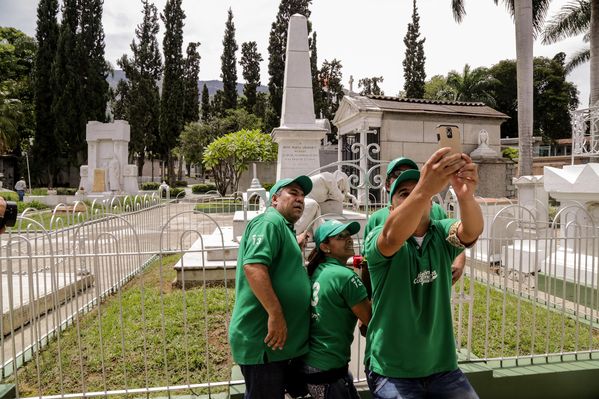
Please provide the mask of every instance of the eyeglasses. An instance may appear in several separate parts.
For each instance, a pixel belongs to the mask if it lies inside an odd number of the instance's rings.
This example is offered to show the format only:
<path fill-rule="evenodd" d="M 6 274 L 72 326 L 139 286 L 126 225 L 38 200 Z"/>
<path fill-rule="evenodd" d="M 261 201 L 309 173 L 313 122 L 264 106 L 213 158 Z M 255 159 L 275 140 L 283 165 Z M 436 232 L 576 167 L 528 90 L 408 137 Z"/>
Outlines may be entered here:
<path fill-rule="evenodd" d="M 333 238 L 339 240 L 345 240 L 352 236 L 351 235 L 347 230 L 346 230 L 332 237 Z"/>

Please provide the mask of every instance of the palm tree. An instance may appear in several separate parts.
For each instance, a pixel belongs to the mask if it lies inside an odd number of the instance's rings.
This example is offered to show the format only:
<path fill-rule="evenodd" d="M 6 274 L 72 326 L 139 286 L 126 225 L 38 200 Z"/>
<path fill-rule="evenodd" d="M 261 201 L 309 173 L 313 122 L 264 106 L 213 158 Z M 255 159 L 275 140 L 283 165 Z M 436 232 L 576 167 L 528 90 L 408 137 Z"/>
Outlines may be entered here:
<path fill-rule="evenodd" d="M 532 175 L 532 145 L 533 123 L 533 48 L 534 32 L 538 32 L 545 16 L 550 0 L 502 0 L 510 13 L 514 17 L 516 30 L 517 77 L 518 83 L 518 124 L 519 146 L 519 175 Z M 464 0 L 450 0 L 455 21 L 459 23 L 465 15 Z M 496 5 L 500 0 L 493 0 Z"/>
<path fill-rule="evenodd" d="M 566 38 L 584 34 L 583 39 L 586 42 L 590 42 L 590 47 L 580 50 L 573 55 L 566 66 L 567 73 L 584 62 L 591 61 L 591 70 L 590 79 L 591 83 L 590 104 L 592 105 L 599 101 L 599 20 L 599 0 L 576 0 L 569 3 L 562 7 L 560 11 L 547 23 L 543 32 L 543 44 L 551 44 Z"/>
<path fill-rule="evenodd" d="M 459 101 L 474 102 L 481 101 L 493 107 L 497 104 L 490 92 L 491 85 L 497 81 L 490 74 L 488 68 L 480 67 L 471 70 L 470 65 L 466 64 L 461 74 L 455 71 L 449 72 L 447 76 L 447 84 L 451 89 L 453 96 L 453 100 Z"/>

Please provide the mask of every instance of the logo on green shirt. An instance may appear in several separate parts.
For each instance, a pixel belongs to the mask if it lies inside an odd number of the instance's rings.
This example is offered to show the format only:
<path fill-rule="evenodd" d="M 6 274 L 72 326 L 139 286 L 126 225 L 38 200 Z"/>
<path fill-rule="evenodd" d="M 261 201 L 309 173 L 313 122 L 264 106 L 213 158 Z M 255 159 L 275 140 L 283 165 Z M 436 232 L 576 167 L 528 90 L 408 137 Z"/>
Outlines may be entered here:
<path fill-rule="evenodd" d="M 433 282 L 437 277 L 437 272 L 428 270 L 426 271 L 420 272 L 414 280 L 413 283 L 415 285 L 419 284 L 424 285 L 424 284 Z"/>

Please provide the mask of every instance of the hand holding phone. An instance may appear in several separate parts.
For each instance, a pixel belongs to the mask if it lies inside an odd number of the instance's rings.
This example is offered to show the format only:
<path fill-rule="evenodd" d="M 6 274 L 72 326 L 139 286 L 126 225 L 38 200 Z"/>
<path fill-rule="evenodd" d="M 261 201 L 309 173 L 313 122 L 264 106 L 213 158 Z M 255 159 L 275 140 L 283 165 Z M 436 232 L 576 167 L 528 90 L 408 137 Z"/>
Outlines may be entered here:
<path fill-rule="evenodd" d="M 441 124 L 437 126 L 437 140 L 439 144 L 439 148 L 450 147 L 452 151 L 445 156 L 452 155 L 456 153 L 462 153 L 461 139 L 459 127 L 455 125 L 449 125 Z"/>

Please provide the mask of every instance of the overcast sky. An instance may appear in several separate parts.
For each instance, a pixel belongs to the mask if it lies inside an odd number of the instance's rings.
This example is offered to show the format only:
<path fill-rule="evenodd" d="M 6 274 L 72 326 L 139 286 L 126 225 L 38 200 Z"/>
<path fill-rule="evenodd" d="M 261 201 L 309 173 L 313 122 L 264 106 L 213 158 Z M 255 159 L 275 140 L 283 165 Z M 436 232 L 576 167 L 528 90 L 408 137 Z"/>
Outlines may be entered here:
<path fill-rule="evenodd" d="M 318 37 L 318 60 L 320 65 L 325 59 L 339 58 L 343 66 L 343 83 L 347 88 L 350 75 L 355 78 L 354 89 L 357 92 L 357 81 L 362 77 L 384 76 L 383 88 L 386 95 L 396 95 L 403 87 L 403 62 L 405 49 L 403 41 L 412 11 L 412 0 L 313 0 L 311 20 Z M 502 4 L 495 6 L 492 0 L 471 0 L 465 2 L 467 14 L 462 24 L 454 23 L 449 0 L 418 0 L 421 36 L 426 37 L 425 48 L 427 78 L 454 70 L 461 71 L 467 62 L 472 67 L 485 66 L 489 67 L 503 59 L 514 59 L 516 55 L 513 21 Z M 262 85 L 267 83 L 268 35 L 278 8 L 279 0 L 182 0 L 186 16 L 184 30 L 184 51 L 188 41 L 201 41 L 199 50 L 201 57 L 200 80 L 220 79 L 220 56 L 222 52 L 222 40 L 228 8 L 232 7 L 238 45 L 246 41 L 256 41 L 260 52 L 265 60 L 261 66 Z M 114 67 L 121 54 L 130 53 L 129 45 L 134 36 L 135 26 L 141 22 L 141 0 L 104 0 L 103 24 L 106 37 L 106 57 Z M 0 0 L 0 26 L 13 26 L 33 36 L 35 31 L 37 0 Z M 534 55 L 552 57 L 560 50 L 569 55 L 586 45 L 580 36 L 548 47 L 535 41 Z M 571 72 L 568 79 L 576 84 L 580 92 L 581 105 L 587 106 L 589 91 L 589 63 Z M 567 0 L 554 0 L 548 15 L 552 16 Z M 161 13 L 167 0 L 154 0 Z M 164 32 L 162 25 L 158 36 L 161 43 Z M 237 76 L 242 81 L 240 68 Z"/>

